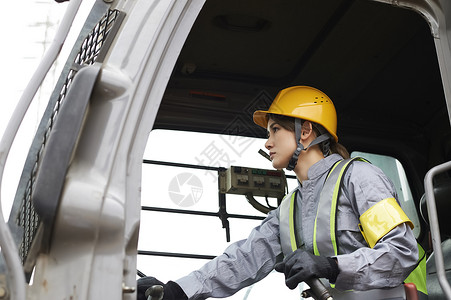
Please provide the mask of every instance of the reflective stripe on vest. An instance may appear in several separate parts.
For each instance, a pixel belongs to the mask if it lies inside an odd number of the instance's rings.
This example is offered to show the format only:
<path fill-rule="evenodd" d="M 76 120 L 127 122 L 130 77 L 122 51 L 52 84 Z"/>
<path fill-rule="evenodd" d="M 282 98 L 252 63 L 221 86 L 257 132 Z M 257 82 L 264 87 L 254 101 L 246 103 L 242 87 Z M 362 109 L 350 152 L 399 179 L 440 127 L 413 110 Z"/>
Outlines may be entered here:
<path fill-rule="evenodd" d="M 298 248 L 298 242 L 296 236 L 297 232 L 295 228 L 295 212 L 296 190 L 294 190 L 285 196 L 280 205 L 279 218 L 279 226 L 282 251 L 286 255 L 294 251 Z"/>
<path fill-rule="evenodd" d="M 405 283 L 414 283 L 416 286 L 418 291 L 426 295 L 428 294 L 427 290 L 426 273 L 426 254 L 424 250 L 420 244 L 418 244 L 419 255 L 419 259 L 416 267 L 409 275 L 404 282 Z"/>
<path fill-rule="evenodd" d="M 339 192 L 344 172 L 345 172 L 351 162 L 361 158 L 356 158 L 352 159 L 348 159 L 340 161 L 333 166 L 328 174 L 320 195 L 315 222 L 313 237 L 313 242 L 314 254 L 317 255 L 336 256 L 338 254 L 336 238 L 336 212 Z M 317 234 L 317 228 L 329 228 L 329 230 L 322 230 L 320 235 Z"/>
<path fill-rule="evenodd" d="M 353 161 L 358 160 L 367 162 L 365 159 L 358 157 L 338 161 L 330 170 L 320 195 L 315 222 L 313 237 L 314 255 L 333 256 L 338 255 L 338 251 L 336 237 L 336 214 L 338 198 L 344 173 Z M 299 248 L 300 239 L 295 227 L 296 220 L 295 219 L 295 190 L 286 196 L 280 207 L 280 238 L 283 252 L 285 256 Z M 419 253 L 418 265 L 405 281 L 406 283 L 411 282 L 415 284 L 420 292 L 427 294 L 425 264 L 426 258 L 423 250 L 418 243 Z M 320 234 L 317 233 L 319 228 Z"/>

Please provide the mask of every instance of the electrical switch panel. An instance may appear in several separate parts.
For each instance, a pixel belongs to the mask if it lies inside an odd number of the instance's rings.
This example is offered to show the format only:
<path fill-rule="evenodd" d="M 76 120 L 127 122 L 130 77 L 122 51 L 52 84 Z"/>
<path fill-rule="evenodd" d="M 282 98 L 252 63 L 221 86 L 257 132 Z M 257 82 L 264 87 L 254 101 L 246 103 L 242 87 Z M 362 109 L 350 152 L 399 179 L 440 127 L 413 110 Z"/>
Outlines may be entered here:
<path fill-rule="evenodd" d="M 282 171 L 251 168 L 235 166 L 232 166 L 224 171 L 219 171 L 219 184 L 221 193 L 247 195 L 245 194 L 250 193 L 254 196 L 258 196 L 278 198 L 282 198 L 286 192 L 286 181 L 284 173 Z"/>

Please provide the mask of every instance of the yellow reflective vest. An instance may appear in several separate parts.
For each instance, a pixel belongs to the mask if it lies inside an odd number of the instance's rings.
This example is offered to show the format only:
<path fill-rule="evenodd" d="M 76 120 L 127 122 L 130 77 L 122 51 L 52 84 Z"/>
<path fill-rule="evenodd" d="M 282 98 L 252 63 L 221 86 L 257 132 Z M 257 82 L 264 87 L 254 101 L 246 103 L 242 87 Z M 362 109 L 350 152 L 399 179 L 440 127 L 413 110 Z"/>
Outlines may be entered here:
<path fill-rule="evenodd" d="M 336 214 L 338 197 L 342 184 L 343 176 L 351 163 L 356 160 L 367 161 L 362 158 L 357 157 L 339 161 L 331 168 L 321 192 L 316 215 L 313 236 L 314 255 L 334 256 L 338 255 L 336 236 Z M 407 223 L 413 229 L 413 224 L 405 214 L 397 202 L 394 198 L 386 198 L 374 205 L 360 216 L 360 231 L 371 249 L 384 235 L 397 226 L 403 223 Z M 297 249 L 303 242 L 297 240 L 299 235 L 295 232 L 295 219 L 294 204 L 296 196 L 294 191 L 285 196 L 280 208 L 280 234 L 281 244 L 284 255 L 286 255 Z M 417 266 L 404 282 L 407 283 L 414 283 L 420 292 L 427 295 L 426 280 L 426 259 L 425 252 L 418 243 L 419 255 Z M 378 295 L 382 298 L 385 293 L 390 298 L 390 293 L 381 289 Z M 359 292 L 359 297 L 365 297 L 364 292 Z"/>

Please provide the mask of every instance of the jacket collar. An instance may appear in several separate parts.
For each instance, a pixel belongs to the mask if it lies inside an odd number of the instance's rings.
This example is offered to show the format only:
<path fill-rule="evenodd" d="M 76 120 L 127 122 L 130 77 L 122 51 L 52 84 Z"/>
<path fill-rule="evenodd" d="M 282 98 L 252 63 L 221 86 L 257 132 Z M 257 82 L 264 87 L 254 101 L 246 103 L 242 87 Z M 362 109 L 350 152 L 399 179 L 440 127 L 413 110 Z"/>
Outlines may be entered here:
<path fill-rule="evenodd" d="M 322 159 L 310 167 L 308 171 L 308 176 L 309 180 L 314 180 L 318 177 L 322 176 L 324 173 L 328 172 L 333 165 L 338 161 L 344 159 L 338 154 L 332 154 L 326 157 L 327 158 Z"/>

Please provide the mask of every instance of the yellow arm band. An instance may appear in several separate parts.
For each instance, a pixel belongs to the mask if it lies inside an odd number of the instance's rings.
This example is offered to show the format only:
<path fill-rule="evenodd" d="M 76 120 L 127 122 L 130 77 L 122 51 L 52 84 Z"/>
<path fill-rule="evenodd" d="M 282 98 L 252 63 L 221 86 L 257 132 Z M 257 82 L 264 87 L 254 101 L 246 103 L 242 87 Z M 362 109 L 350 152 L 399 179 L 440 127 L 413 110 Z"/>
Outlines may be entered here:
<path fill-rule="evenodd" d="M 414 225 L 407 216 L 394 198 L 388 198 L 379 202 L 370 208 L 359 217 L 360 222 L 359 226 L 363 236 L 370 247 L 373 248 L 376 243 L 385 235 L 399 224 L 406 223 L 413 229 Z"/>

